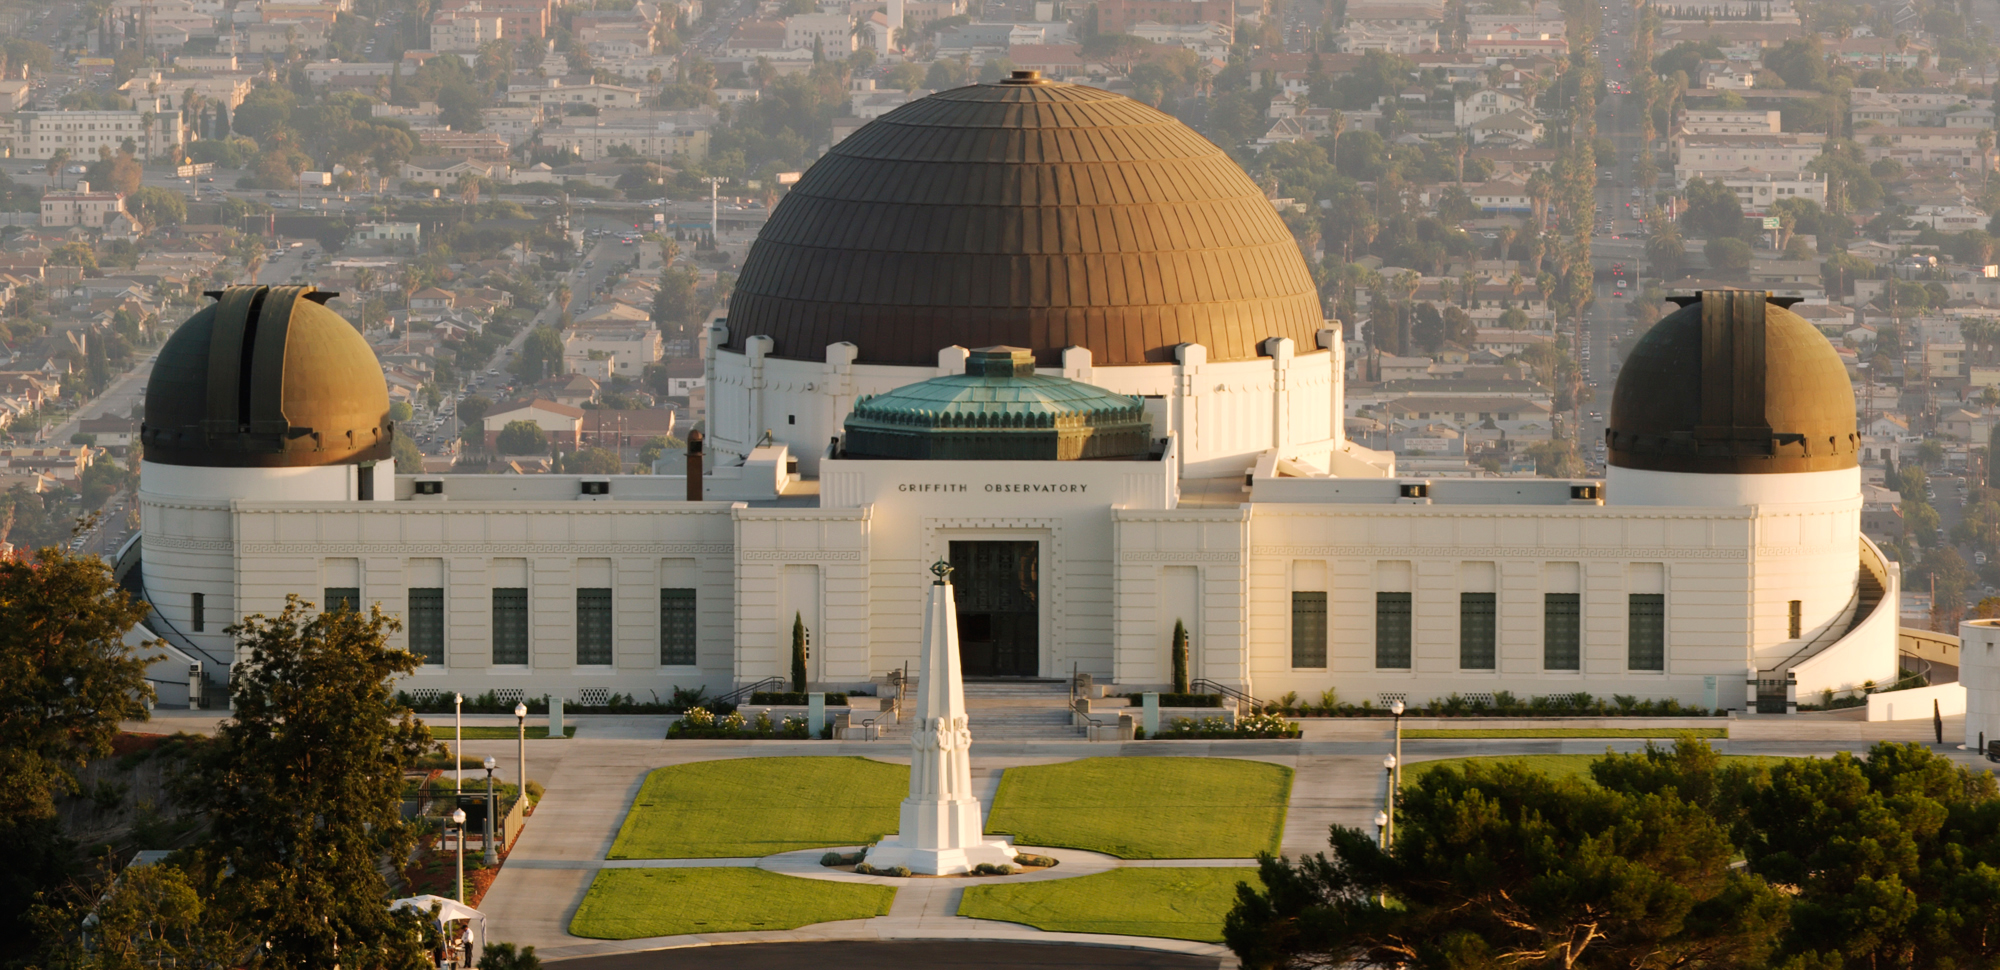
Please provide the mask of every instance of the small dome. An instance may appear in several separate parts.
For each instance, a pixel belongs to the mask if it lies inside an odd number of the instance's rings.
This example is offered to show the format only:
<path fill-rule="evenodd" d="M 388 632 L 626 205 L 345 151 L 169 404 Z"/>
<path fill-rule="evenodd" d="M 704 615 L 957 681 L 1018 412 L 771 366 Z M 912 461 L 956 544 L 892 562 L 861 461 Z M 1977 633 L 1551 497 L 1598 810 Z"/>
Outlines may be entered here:
<path fill-rule="evenodd" d="M 861 400 L 846 419 L 842 457 L 917 460 L 1063 460 L 1137 458 L 1149 455 L 1150 424 L 1142 400 L 1065 378 L 1034 375 L 1033 353 L 1023 348 L 990 347 L 971 352 L 965 374 L 935 378 Z"/>
<path fill-rule="evenodd" d="M 159 352 L 147 390 L 141 438 L 146 462 L 213 467 L 287 467 L 347 464 L 388 458 L 393 435 L 386 384 L 380 363 L 362 335 L 342 317 L 320 304 L 338 294 L 303 286 L 236 286 L 207 294 L 218 299 L 183 322 Z"/>
<path fill-rule="evenodd" d="M 845 138 L 812 166 L 773 211 L 744 263 L 728 307 L 728 348 L 740 351 L 751 335 L 773 338 L 773 356 L 816 361 L 835 342 L 854 342 L 862 362 L 931 367 L 942 348 L 1015 344 L 1051 364 L 1069 346 L 1088 348 L 1097 366 L 1172 362 L 1177 344 L 1201 343 L 1212 361 L 1256 359 L 1266 339 L 1283 336 L 1308 349 L 1325 323 L 1316 286 L 1293 236 L 1265 194 L 1225 152 L 1172 116 L 1124 96 L 1090 87 L 1050 82 L 1024 70 L 1009 80 L 948 90 L 897 108 Z"/>
<path fill-rule="evenodd" d="M 1845 367 L 1826 338 L 1787 306 L 1796 301 L 1771 299 L 1765 291 L 1722 290 L 1672 299 L 1683 307 L 1657 322 L 1625 360 L 1614 391 L 1606 438 L 1609 464 L 1622 468 L 1654 471 L 1737 474 L 1831 471 L 1858 467 L 1858 438 L 1854 395 Z"/>

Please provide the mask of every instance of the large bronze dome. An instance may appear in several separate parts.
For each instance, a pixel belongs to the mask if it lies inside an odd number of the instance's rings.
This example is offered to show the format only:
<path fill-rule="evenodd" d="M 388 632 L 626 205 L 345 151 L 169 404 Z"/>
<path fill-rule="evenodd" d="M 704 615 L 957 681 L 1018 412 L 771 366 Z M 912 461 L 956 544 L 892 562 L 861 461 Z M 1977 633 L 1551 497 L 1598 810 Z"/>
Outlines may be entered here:
<path fill-rule="evenodd" d="M 772 213 L 743 266 L 728 312 L 729 347 L 740 350 L 749 336 L 769 335 L 778 357 L 819 360 L 831 342 L 852 341 L 864 362 L 934 367 L 942 347 L 1008 345 L 1030 348 L 1043 365 L 1056 365 L 1065 346 L 1088 347 L 1096 365 L 1171 362 L 1176 344 L 1202 343 L 1213 360 L 1255 359 L 1266 338 L 1287 337 L 1309 350 L 1323 322 L 1315 287 L 1297 244 L 1262 192 L 1225 153 L 1176 119 L 1132 99 L 1098 89 L 1044 81 L 1019 71 L 1013 80 L 949 90 L 903 106 L 855 132 L 810 168 Z"/>
<path fill-rule="evenodd" d="M 316 291 L 310 286 L 233 286 L 214 295 L 218 302 L 194 314 L 173 333 L 158 355 L 146 392 L 146 416 L 141 432 L 145 461 L 179 465 L 217 467 L 287 467 L 347 464 L 388 458 L 393 435 L 385 377 L 374 353 L 354 326 L 320 303 L 336 294 Z"/>
<path fill-rule="evenodd" d="M 1683 307 L 1655 324 L 1625 361 L 1614 391 L 1606 439 L 1610 465 L 1637 470 L 1731 474 L 1830 471 L 1857 467 L 1858 441 L 1854 394 L 1844 366 L 1825 336 L 1788 308 L 1792 300 L 1771 300 L 1766 292 L 1726 290 L 1673 299 Z"/>

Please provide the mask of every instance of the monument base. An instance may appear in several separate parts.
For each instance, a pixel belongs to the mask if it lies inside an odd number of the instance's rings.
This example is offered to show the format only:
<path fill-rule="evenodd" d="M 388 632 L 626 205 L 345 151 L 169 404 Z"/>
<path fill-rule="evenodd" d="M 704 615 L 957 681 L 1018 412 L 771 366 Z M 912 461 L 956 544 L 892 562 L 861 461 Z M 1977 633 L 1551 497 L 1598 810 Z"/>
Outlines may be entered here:
<path fill-rule="evenodd" d="M 1016 853 L 1005 840 L 988 840 L 968 847 L 948 848 L 924 848 L 905 846 L 893 838 L 879 843 L 866 852 L 865 863 L 880 870 L 900 865 L 915 874 L 934 875 L 950 875 L 969 872 L 980 864 L 1004 865 L 1013 864 Z"/>

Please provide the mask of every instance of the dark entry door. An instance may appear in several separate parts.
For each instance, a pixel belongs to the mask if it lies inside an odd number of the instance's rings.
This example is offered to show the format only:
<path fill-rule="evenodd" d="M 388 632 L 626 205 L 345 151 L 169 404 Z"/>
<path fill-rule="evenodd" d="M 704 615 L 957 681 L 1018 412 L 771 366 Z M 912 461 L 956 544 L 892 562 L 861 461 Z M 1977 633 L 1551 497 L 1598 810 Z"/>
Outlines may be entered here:
<path fill-rule="evenodd" d="M 1038 543 L 1031 541 L 952 541 L 949 546 L 959 627 L 962 670 L 967 677 L 1033 677 L 1038 675 L 1039 585 Z"/>

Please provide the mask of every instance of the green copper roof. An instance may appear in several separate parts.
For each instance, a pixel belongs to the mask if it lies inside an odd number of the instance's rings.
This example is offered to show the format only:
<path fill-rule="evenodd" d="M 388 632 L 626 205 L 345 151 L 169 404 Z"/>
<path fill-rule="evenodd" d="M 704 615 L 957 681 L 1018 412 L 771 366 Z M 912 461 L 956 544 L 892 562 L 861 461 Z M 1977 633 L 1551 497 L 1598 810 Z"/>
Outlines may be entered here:
<path fill-rule="evenodd" d="M 1021 348 L 993 347 L 973 351 L 964 374 L 932 379 L 860 400 L 846 420 L 845 456 L 856 458 L 953 460 L 1064 460 L 1143 457 L 1149 454 L 1150 424 L 1141 398 L 1123 395 L 1067 378 L 1035 375 L 1032 352 Z"/>

